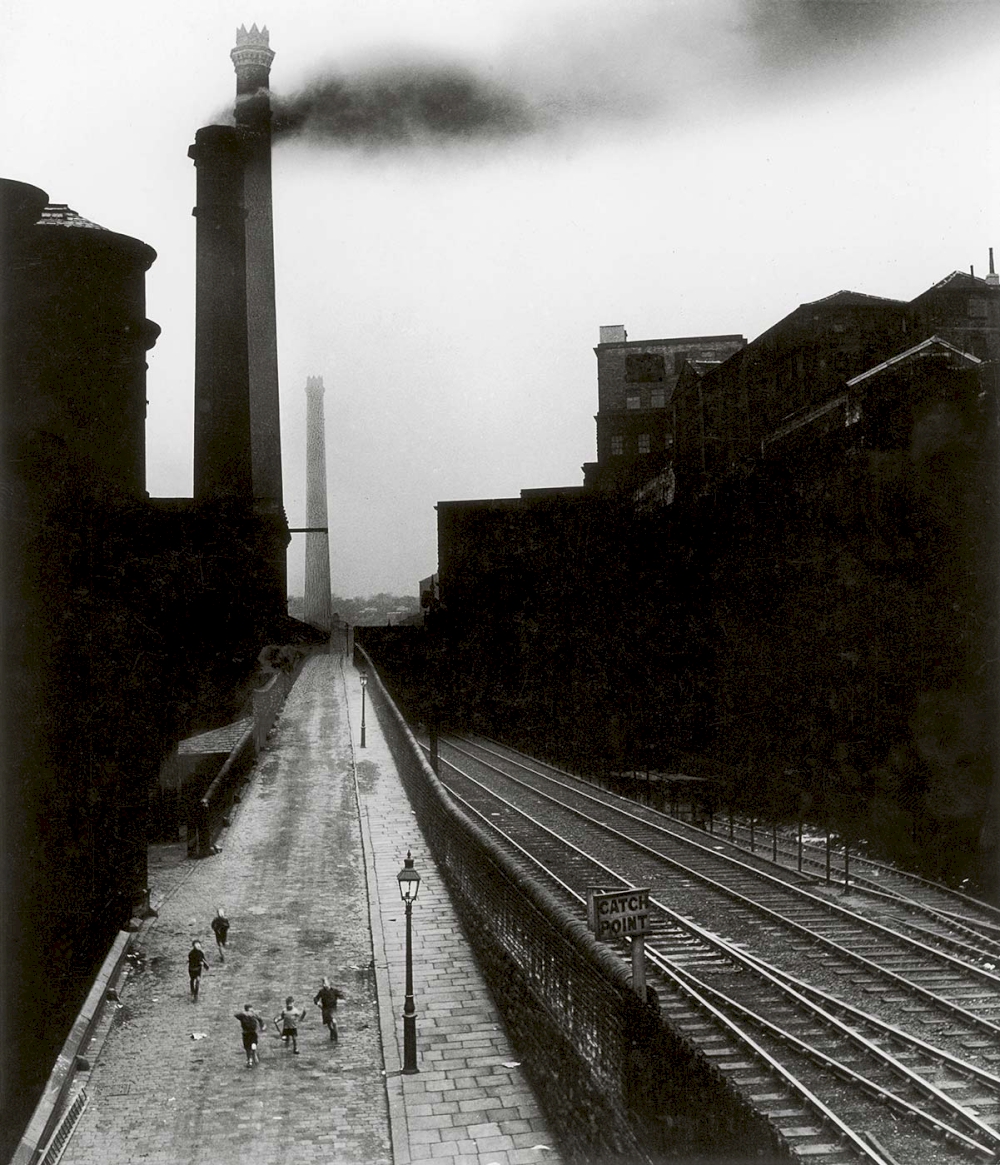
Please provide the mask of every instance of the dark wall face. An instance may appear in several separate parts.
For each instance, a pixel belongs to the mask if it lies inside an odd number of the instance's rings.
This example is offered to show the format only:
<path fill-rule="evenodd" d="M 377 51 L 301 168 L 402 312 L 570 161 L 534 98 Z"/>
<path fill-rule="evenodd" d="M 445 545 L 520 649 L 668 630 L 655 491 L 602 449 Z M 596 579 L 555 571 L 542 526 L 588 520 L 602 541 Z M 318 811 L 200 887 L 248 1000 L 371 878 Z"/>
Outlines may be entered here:
<path fill-rule="evenodd" d="M 159 330 L 145 318 L 144 275 L 155 253 L 139 241 L 90 227 L 35 226 L 42 208 L 18 184 L 4 183 L 5 236 L 2 353 L 4 507 L 2 512 L 3 830 L 4 875 L 0 891 L 7 934 L 0 977 L 0 1026 L 9 1034 L 2 1047 L 4 1157 L 11 1148 L 50 1069 L 53 1056 L 113 935 L 129 916 L 131 889 L 145 880 L 144 855 L 135 844 L 134 788 L 142 783 L 147 756 L 109 748 L 109 739 L 131 718 L 123 707 L 132 669 L 123 666 L 105 609 L 97 601 L 111 574 L 95 532 L 108 512 L 128 513 L 144 494 L 145 355 Z M 26 1028 L 21 1020 L 27 1009 L 36 1017 Z M 108 703 L 109 685 L 117 687 L 116 700 Z"/>
<path fill-rule="evenodd" d="M 592 498 L 577 508 L 438 507 L 445 654 L 454 670 L 455 699 L 471 721 L 576 768 L 653 768 L 720 776 L 719 794 L 747 813 L 806 814 L 938 877 L 974 879 L 986 889 L 998 887 L 991 826 L 998 743 L 996 738 L 998 597 L 997 383 L 993 371 L 930 358 L 870 380 L 855 423 L 804 427 L 773 447 L 770 458 L 718 479 L 702 497 L 679 488 L 674 503 L 640 510 L 627 495 Z"/>
<path fill-rule="evenodd" d="M 104 231 L 77 227 L 34 227 L 29 231 L 11 266 L 12 298 L 16 344 L 12 347 L 8 421 L 12 434 L 45 433 L 65 443 L 70 453 L 118 489 L 139 498 L 145 492 L 146 353 L 160 329 L 145 318 L 145 274 L 156 253 L 140 242 Z"/>

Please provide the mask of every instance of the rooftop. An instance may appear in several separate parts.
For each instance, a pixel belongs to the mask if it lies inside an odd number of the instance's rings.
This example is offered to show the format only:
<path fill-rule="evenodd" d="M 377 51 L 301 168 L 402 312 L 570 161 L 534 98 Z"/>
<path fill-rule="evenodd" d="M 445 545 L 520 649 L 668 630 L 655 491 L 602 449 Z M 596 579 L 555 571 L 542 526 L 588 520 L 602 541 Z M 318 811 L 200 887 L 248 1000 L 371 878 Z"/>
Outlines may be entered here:
<path fill-rule="evenodd" d="M 66 204 L 50 203 L 43 209 L 41 216 L 36 225 L 47 226 L 58 226 L 74 228 L 83 228 L 103 231 L 107 229 L 91 221 L 84 218 Z"/>

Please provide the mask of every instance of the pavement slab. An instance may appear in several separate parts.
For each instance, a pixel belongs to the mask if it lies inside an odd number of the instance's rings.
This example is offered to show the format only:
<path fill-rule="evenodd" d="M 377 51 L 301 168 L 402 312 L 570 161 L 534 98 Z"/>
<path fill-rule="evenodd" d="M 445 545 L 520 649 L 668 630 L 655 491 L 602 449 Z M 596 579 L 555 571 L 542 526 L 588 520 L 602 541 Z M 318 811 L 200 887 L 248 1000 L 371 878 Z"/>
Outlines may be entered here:
<path fill-rule="evenodd" d="M 309 657 L 220 845 L 221 852 L 203 860 L 187 860 L 181 847 L 158 847 L 150 866 L 152 904 L 159 912 L 137 935 L 131 969 L 89 1052 L 94 1067 L 80 1076 L 90 1099 L 62 1156 L 62 1165 L 297 1163 L 403 1165 L 561 1161 L 560 1155 L 524 1077 L 422 837 L 370 703 L 366 710 L 366 747 L 359 748 L 361 689 L 358 673 L 346 656 Z M 395 877 L 409 848 L 422 878 L 412 917 L 419 1073 L 401 1074 L 406 919 Z M 248 1001 L 268 1020 L 257 1068 L 246 1069 L 236 1012 Z M 324 975 L 347 996 L 338 1006 L 339 1043 L 330 1042 L 313 999 Z M 308 1012 L 299 1030 L 299 1055 L 284 1047 L 272 1023 L 290 993 Z M 193 939 L 200 940 L 211 964 L 196 1000 L 190 997 L 186 957 Z M 220 962 L 209 923 L 220 905 L 232 922 L 224 964 Z M 486 1065 L 479 1084 L 468 1088 L 470 1066 Z"/>

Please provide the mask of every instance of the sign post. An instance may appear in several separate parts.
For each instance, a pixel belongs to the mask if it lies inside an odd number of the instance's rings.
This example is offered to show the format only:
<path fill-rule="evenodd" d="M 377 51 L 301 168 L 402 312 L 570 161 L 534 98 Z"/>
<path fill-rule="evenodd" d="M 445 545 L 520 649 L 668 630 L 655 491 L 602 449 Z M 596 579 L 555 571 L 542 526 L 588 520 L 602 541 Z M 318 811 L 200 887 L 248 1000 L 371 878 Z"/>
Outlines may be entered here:
<path fill-rule="evenodd" d="M 641 998 L 646 999 L 644 944 L 645 935 L 649 930 L 649 888 L 633 888 L 625 890 L 602 890 L 597 887 L 589 887 L 587 894 L 588 925 L 600 942 L 625 937 L 631 940 L 633 988 Z"/>

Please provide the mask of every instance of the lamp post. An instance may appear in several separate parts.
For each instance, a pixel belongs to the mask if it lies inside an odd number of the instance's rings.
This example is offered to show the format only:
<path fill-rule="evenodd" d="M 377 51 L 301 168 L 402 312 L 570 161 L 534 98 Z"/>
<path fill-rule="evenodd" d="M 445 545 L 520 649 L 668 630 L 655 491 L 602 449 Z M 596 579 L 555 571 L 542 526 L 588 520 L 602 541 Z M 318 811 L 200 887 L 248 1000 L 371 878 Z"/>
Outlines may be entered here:
<path fill-rule="evenodd" d="M 366 748 L 366 721 L 365 717 L 366 705 L 365 699 L 367 682 L 367 676 L 365 672 L 361 672 L 360 677 L 362 699 L 360 737 L 360 748 Z"/>
<path fill-rule="evenodd" d="M 413 993 L 412 966 L 411 911 L 419 889 L 420 875 L 414 868 L 411 853 L 408 849 L 403 868 L 397 876 L 402 899 L 405 905 L 406 929 L 406 946 L 405 950 L 406 966 L 405 995 L 403 1018 L 404 1052 L 402 1074 L 414 1074 L 418 1072 L 416 1052 L 416 1014 Z"/>

